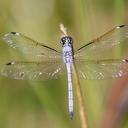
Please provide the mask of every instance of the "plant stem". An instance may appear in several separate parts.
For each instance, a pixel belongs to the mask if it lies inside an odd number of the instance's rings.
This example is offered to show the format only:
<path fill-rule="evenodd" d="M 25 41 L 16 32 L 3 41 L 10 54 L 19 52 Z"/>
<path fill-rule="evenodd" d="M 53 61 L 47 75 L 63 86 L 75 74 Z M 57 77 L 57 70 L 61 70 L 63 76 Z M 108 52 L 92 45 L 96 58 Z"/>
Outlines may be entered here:
<path fill-rule="evenodd" d="M 76 68 L 75 63 L 73 63 L 72 66 L 73 71 L 74 79 L 76 83 L 76 92 L 78 103 L 79 108 L 79 112 L 81 124 L 81 128 L 87 128 L 87 119 L 85 114 L 84 107 L 83 99 L 81 90 L 80 83 L 78 75 Z"/>

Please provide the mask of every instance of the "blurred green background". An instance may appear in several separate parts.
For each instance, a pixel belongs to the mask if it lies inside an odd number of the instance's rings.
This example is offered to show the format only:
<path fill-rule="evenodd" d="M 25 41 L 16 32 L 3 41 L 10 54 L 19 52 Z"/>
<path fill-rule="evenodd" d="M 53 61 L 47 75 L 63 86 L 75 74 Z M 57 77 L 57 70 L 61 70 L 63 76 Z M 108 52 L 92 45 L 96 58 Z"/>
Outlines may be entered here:
<path fill-rule="evenodd" d="M 48 45 L 52 47 L 60 47 L 59 41 L 61 33 L 59 29 L 59 24 L 62 23 L 68 28 L 68 32 L 74 39 L 74 43 L 75 47 L 79 46 L 102 34 L 115 26 L 123 24 L 127 24 L 128 20 L 128 1 L 126 0 L 0 0 L 0 31 L 1 35 L 9 32 L 14 31 L 22 33 L 31 38 Z M 43 82 L 36 82 L 15 80 L 1 76 L 0 77 L 0 128 L 80 128 L 80 124 L 78 110 L 77 102 L 75 97 L 75 113 L 74 120 L 70 121 L 68 111 L 67 88 L 67 80 L 65 75 L 61 79 Z M 112 85 L 112 81 L 108 80 L 99 81 L 81 80 L 81 86 L 84 99 L 85 110 L 88 118 L 89 128 L 93 128 L 100 120 L 104 105 L 104 100 Z M 17 52 L 10 48 L 1 38 L 0 43 L 0 69 L 6 63 L 12 60 L 19 59 L 20 53 Z M 121 128 L 125 128 L 128 127 L 128 123 L 126 120 L 125 123 L 122 123 Z"/>

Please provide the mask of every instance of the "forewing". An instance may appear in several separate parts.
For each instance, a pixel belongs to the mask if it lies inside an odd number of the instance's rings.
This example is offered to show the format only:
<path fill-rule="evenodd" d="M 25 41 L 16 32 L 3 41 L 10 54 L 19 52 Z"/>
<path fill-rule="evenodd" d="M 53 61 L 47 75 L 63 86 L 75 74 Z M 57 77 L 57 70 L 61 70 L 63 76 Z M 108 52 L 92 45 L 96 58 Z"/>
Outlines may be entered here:
<path fill-rule="evenodd" d="M 49 58 L 51 59 L 60 58 L 61 54 L 62 53 L 56 50 L 56 49 L 49 47 L 41 43 L 37 43 L 39 42 L 33 40 L 26 36 L 20 33 L 15 32 L 11 32 L 6 34 L 3 36 L 3 38 L 12 48 L 16 48 L 17 49 L 23 53 L 26 54 L 24 55 L 32 58 L 37 59 L 39 60 L 43 58 L 44 59 L 49 59 Z"/>
<path fill-rule="evenodd" d="M 8 63 L 4 66 L 1 72 L 2 75 L 6 76 L 11 78 L 25 80 L 23 79 L 29 80 L 33 80 L 38 81 L 52 79 L 57 79 L 60 75 L 64 73 L 64 63 L 63 65 L 62 61 L 58 60 L 59 61 L 55 60 L 57 61 L 49 61 L 33 62 L 23 62 L 19 61 L 15 62 L 15 61 Z"/>
<path fill-rule="evenodd" d="M 87 79 L 100 79 L 113 78 L 120 77 L 124 75 L 128 75 L 128 60 L 97 60 L 99 61 L 95 60 L 77 60 L 75 61 L 78 72 L 81 77 L 82 75 L 82 78 Z"/>
<path fill-rule="evenodd" d="M 92 41 L 87 44 L 84 45 L 76 50 L 75 51 L 75 58 L 84 59 L 111 59 L 109 58 L 114 59 L 112 58 L 115 53 L 115 50 L 117 47 L 119 51 L 119 49 L 124 49 L 120 51 L 122 52 L 121 53 L 120 58 L 124 58 L 125 55 L 128 47 L 128 26 L 122 25 L 123 26 L 119 26 L 115 28 L 114 28 L 103 35 Z"/>

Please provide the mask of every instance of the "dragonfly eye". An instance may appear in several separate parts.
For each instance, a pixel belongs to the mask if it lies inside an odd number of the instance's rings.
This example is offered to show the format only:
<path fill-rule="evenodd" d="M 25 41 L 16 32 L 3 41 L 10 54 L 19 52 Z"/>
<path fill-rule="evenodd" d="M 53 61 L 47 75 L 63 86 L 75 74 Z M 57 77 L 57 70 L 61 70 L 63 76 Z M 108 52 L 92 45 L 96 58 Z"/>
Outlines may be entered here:
<path fill-rule="evenodd" d="M 71 44 L 72 46 L 73 41 L 72 37 L 68 36 L 64 36 L 66 37 L 62 37 L 61 40 L 61 44 L 63 45 L 67 44 Z"/>
<path fill-rule="evenodd" d="M 69 44 L 71 44 L 73 43 L 73 41 L 72 37 L 70 37 L 68 38 L 69 42 L 68 40 Z"/>

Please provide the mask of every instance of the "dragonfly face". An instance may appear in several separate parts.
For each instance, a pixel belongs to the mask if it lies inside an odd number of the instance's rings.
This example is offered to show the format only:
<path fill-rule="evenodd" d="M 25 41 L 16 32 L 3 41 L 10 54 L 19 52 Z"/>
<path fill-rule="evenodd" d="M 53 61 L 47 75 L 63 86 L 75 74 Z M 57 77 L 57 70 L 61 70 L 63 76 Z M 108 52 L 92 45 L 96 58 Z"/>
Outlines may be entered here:
<path fill-rule="evenodd" d="M 61 42 L 60 42 L 62 45 L 62 47 L 67 46 L 65 45 L 72 46 L 73 42 L 73 41 L 72 37 L 68 36 L 65 36 L 61 38 Z"/>
<path fill-rule="evenodd" d="M 60 43 L 62 44 L 63 50 L 63 59 L 64 63 L 72 63 L 73 61 L 73 48 L 72 43 L 73 45 L 73 41 L 72 37 L 68 36 L 64 36 L 61 38 L 61 42 Z"/>

